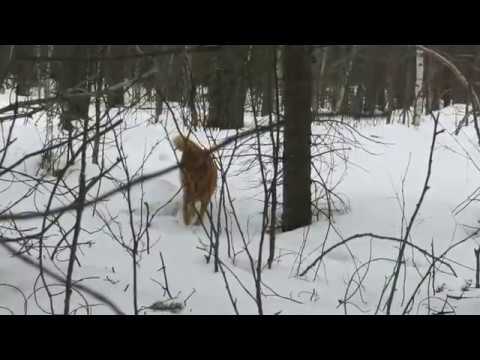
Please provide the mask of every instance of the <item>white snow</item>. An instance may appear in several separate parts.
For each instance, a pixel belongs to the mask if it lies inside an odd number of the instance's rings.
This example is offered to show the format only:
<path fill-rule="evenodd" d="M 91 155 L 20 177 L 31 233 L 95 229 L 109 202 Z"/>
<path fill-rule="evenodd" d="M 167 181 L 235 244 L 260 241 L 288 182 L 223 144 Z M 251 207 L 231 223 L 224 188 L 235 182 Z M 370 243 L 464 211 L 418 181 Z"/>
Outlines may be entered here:
<path fill-rule="evenodd" d="M 361 146 L 349 146 L 347 168 L 337 159 L 338 165 L 330 179 L 332 183 L 342 178 L 336 190 L 350 206 L 346 211 L 336 211 L 331 229 L 324 217 L 310 227 L 277 235 L 277 258 L 272 269 L 262 272 L 264 314 L 374 314 L 387 276 L 391 275 L 398 250 L 398 243 L 366 237 L 354 240 L 330 252 L 319 266 L 302 278 L 296 275 L 320 255 L 323 245 L 326 250 L 343 238 L 362 233 L 371 233 L 392 237 L 402 237 L 402 178 L 404 182 L 405 217 L 408 222 L 419 198 L 425 178 L 434 122 L 426 116 L 418 128 L 397 124 L 386 125 L 384 121 L 364 121 L 356 126 L 357 130 L 378 143 L 356 136 Z M 145 307 L 169 297 L 157 282 L 164 284 L 160 251 L 165 261 L 170 291 L 185 307 L 179 314 L 234 314 L 221 273 L 215 273 L 213 261 L 206 263 L 204 246 L 208 241 L 201 227 L 187 227 L 182 224 L 179 212 L 182 196 L 178 195 L 164 207 L 179 190 L 179 173 L 174 171 L 132 189 L 135 228 L 139 226 L 143 192 L 152 212 L 161 208 L 150 228 L 151 254 L 142 253 L 138 264 L 139 306 Z M 475 201 L 457 216 L 454 209 L 478 188 L 480 154 L 473 126 L 463 129 L 457 137 L 452 134 L 461 118 L 462 105 L 441 110 L 440 123 L 447 131 L 439 136 L 434 158 L 431 186 L 413 228 L 409 241 L 430 252 L 432 243 L 436 254 L 440 254 L 452 244 L 471 233 L 480 220 L 480 207 Z M 127 251 L 110 237 L 100 218 L 89 208 L 84 212 L 83 229 L 91 231 L 102 228 L 100 232 L 82 233 L 80 241 L 92 243 L 80 249 L 73 278 L 108 296 L 126 313 L 133 314 L 132 260 Z M 253 258 L 257 258 L 262 223 L 263 191 L 258 167 L 246 168 L 254 153 L 244 145 L 239 153 L 251 155 L 234 159 L 227 178 L 238 218 Z M 150 124 L 147 120 L 151 112 L 139 111 L 122 115 L 128 128 L 122 136 L 130 174 L 137 171 L 146 153 L 156 146 L 144 166 L 145 175 L 176 163 L 163 126 Z M 447 300 L 458 314 L 480 314 L 479 292 L 471 288 L 463 295 L 469 299 L 457 300 L 445 297 L 462 295 L 467 283 L 475 280 L 473 249 L 480 245 L 475 237 L 447 254 L 459 277 L 437 272 L 434 285 L 441 291 L 430 300 L 430 307 L 441 310 Z M 237 255 L 234 262 L 227 255 L 226 233 L 220 237 L 220 258 L 236 276 L 225 269 L 229 285 L 241 314 L 257 314 L 257 305 L 242 287 L 256 294 L 251 266 L 235 223 L 230 219 L 233 230 L 233 244 Z M 15 285 L 28 296 L 28 314 L 44 314 L 40 307 L 48 310 L 48 299 L 44 289 L 37 290 L 37 304 L 32 292 L 39 273 L 0 249 L 0 283 Z M 407 246 L 405 271 L 401 272 L 392 313 L 401 313 L 406 302 L 430 264 L 430 260 Z M 8 152 L 6 164 L 11 164 L 19 158 L 42 147 L 45 119 L 36 117 L 34 121 L 17 120 L 13 136 L 17 139 Z M 97 206 L 102 213 L 118 217 L 113 229 L 128 241 L 130 237 L 129 212 L 123 194 L 117 194 Z M 48 199 L 50 184 L 16 205 L 11 212 L 43 210 Z M 12 287 L 0 285 L 0 305 L 18 314 L 24 313 L 22 295 Z M 21 183 L 7 184 L 4 177 L 0 183 L 3 209 L 27 191 L 29 187 Z M 417 296 L 412 313 L 427 314 L 426 282 Z M 40 157 L 32 157 L 15 169 L 37 177 Z M 338 303 L 355 290 L 358 278 L 364 275 L 369 258 L 374 259 L 359 290 L 344 306 Z M 163 117 L 168 135 L 172 138 L 177 132 L 167 112 Z M 55 245 L 61 236 L 57 228 L 51 228 L 46 241 Z M 104 150 L 110 164 L 118 155 L 111 142 Z M 70 186 L 77 183 L 79 163 L 66 177 Z M 111 310 L 104 305 L 91 308 L 92 314 L 112 314 Z M 41 219 L 18 222 L 23 227 L 40 227 Z M 55 312 L 63 312 L 63 294 L 55 297 Z M 117 185 L 106 179 L 101 185 L 101 194 Z M 81 296 L 73 293 L 72 309 L 83 304 Z M 72 226 L 74 213 L 62 217 L 61 224 Z M 98 174 L 98 169 L 88 160 L 88 177 Z M 64 289 L 53 280 L 47 277 L 52 291 Z M 214 132 L 217 141 L 235 132 Z M 197 131 L 198 141 L 208 144 L 204 131 Z M 53 202 L 54 207 L 73 201 L 71 197 Z M 125 179 L 119 166 L 112 173 L 117 179 Z M 48 268 L 61 273 L 46 257 L 44 262 Z M 316 124 L 313 134 L 322 134 L 326 129 Z M 266 235 L 263 259 L 268 257 L 268 235 Z M 164 315 L 170 313 L 144 310 L 140 313 Z M 56 260 L 56 266 L 65 272 L 66 263 Z M 217 214 L 219 191 L 212 210 Z M 4 235 L 13 237 L 18 234 L 5 230 Z M 1 104 L 8 104 L 8 98 L 2 95 Z M 99 303 L 86 295 L 90 305 Z M 88 195 L 94 196 L 99 188 L 95 187 Z M 228 163 L 228 151 L 224 151 L 224 161 Z M 248 115 L 247 126 L 252 125 L 252 117 Z M 343 128 L 342 132 L 350 137 L 352 133 Z M 350 282 L 357 266 L 359 271 Z M 67 252 L 59 256 L 65 261 Z M 254 137 L 247 143 L 256 144 Z M 385 313 L 382 305 L 378 313 Z M 85 308 L 77 312 L 85 315 Z M 452 310 L 446 304 L 444 311 Z M 4 133 L 9 130 L 5 122 Z"/>

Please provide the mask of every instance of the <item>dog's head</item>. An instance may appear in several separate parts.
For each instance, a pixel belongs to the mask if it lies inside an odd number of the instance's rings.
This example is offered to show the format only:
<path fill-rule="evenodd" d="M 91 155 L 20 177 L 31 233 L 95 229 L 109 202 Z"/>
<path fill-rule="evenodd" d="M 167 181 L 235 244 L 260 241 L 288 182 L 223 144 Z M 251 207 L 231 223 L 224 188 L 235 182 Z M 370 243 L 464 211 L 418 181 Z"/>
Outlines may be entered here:
<path fill-rule="evenodd" d="M 183 150 L 185 146 L 185 140 L 182 135 L 178 135 L 173 139 L 173 143 L 176 151 L 177 150 L 183 151 Z"/>
<path fill-rule="evenodd" d="M 200 152 L 202 151 L 200 147 L 196 144 L 187 138 L 181 135 L 177 135 L 173 140 L 173 143 L 176 151 L 177 150 L 183 152 Z"/>

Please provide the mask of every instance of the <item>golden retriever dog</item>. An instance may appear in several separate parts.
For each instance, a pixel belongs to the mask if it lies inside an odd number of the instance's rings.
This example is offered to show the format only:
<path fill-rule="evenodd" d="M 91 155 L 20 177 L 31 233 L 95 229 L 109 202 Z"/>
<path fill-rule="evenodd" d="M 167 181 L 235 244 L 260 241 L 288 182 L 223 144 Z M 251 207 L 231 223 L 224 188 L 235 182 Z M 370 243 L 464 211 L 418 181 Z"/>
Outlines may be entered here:
<path fill-rule="evenodd" d="M 176 150 L 182 151 L 181 164 L 181 182 L 184 194 L 183 203 L 183 218 L 186 226 L 190 225 L 192 219 L 196 212 L 195 206 L 198 201 L 201 205 L 195 225 L 200 225 L 209 203 L 216 189 L 217 183 L 217 169 L 212 157 L 207 150 L 202 148 L 190 140 L 180 135 L 175 137 L 173 142 Z"/>

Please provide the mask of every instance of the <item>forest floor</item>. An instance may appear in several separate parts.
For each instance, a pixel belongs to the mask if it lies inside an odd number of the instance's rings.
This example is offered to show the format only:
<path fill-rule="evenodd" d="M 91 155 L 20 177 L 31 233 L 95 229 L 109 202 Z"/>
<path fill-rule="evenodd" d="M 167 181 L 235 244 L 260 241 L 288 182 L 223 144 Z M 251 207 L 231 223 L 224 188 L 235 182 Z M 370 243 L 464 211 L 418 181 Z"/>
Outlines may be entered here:
<path fill-rule="evenodd" d="M 350 140 L 340 152 L 349 158 L 346 164 L 338 155 L 328 181 L 331 185 L 339 181 L 335 191 L 348 206 L 339 204 L 330 227 L 326 217 L 320 217 L 312 226 L 287 233 L 278 233 L 276 257 L 272 268 L 262 272 L 263 310 L 264 314 L 384 314 L 387 294 L 381 295 L 386 279 L 392 274 L 399 247 L 397 242 L 366 237 L 356 239 L 329 252 L 320 263 L 304 276 L 297 276 L 326 249 L 355 234 L 372 233 L 386 237 L 401 237 L 419 199 L 425 179 L 433 130 L 433 120 L 426 116 L 418 128 L 395 124 L 386 125 L 384 120 L 363 121 L 355 126 L 355 131 L 348 127 L 337 127 Z M 179 314 L 235 314 L 222 274 L 214 272 L 213 260 L 207 264 L 208 240 L 202 227 L 183 225 L 179 212 L 182 196 L 176 195 L 180 187 L 178 170 L 132 189 L 133 219 L 132 224 L 125 197 L 120 193 L 98 204 L 95 215 L 91 207 L 84 211 L 82 242 L 73 278 L 108 296 L 126 313 L 133 314 L 132 260 L 125 247 L 113 240 L 99 214 L 116 220 L 110 223 L 112 231 L 128 243 L 131 236 L 131 226 L 138 230 L 146 210 L 144 203 L 148 203 L 150 214 L 157 212 L 149 229 L 150 253 L 142 252 L 138 262 L 138 297 L 141 314 L 171 314 L 146 308 L 157 302 L 169 300 L 169 295 L 164 289 L 166 274 L 170 296 L 185 306 Z M 452 133 L 463 116 L 464 106 L 455 106 L 441 110 L 439 127 L 447 130 L 439 136 L 434 155 L 430 186 L 409 238 L 409 242 L 437 255 L 475 231 L 480 219 L 480 204 L 475 201 L 458 214 L 458 206 L 480 187 L 480 154 L 473 126 L 463 129 L 457 137 Z M 454 269 L 455 277 L 446 266 L 439 266 L 434 278 L 428 277 L 415 298 L 412 315 L 441 311 L 459 314 L 480 314 L 480 291 L 475 290 L 475 250 L 480 244 L 478 237 L 473 237 L 448 253 L 448 260 Z M 176 164 L 175 155 L 167 139 L 178 133 L 168 112 L 161 118 L 165 127 L 147 122 L 152 111 L 146 110 L 125 114 L 121 139 L 131 174 L 142 167 L 145 174 Z M 263 190 L 258 162 L 250 166 L 255 157 L 251 147 L 257 140 L 253 137 L 238 148 L 227 178 L 238 221 L 252 256 L 256 260 L 262 230 Z M 27 296 L 27 314 L 43 314 L 49 310 L 48 298 L 38 279 L 38 271 L 0 250 L 0 304 L 4 313 L 24 314 L 24 300 L 19 292 L 6 284 L 14 285 Z M 230 252 L 236 256 L 229 259 L 226 232 L 221 233 L 219 254 L 224 266 L 226 280 L 240 314 L 258 314 L 255 298 L 255 283 L 249 258 L 243 248 L 240 231 L 230 216 Z M 392 314 L 402 313 L 410 297 L 429 268 L 431 260 L 408 245 L 392 308 Z M 18 140 L 10 147 L 5 163 L 9 165 L 22 156 L 42 148 L 46 121 L 36 118 L 28 121 L 18 120 L 12 136 Z M 49 194 L 47 185 L 14 207 L 13 212 L 45 209 Z M 1 180 L 2 204 L 9 204 L 25 194 L 31 184 Z M 31 157 L 16 169 L 33 177 L 41 174 L 39 157 Z M 67 252 L 59 254 L 54 264 L 45 257 L 45 266 L 57 272 L 65 272 Z M 107 165 L 119 156 L 111 134 L 104 154 Z M 86 295 L 92 314 L 110 314 L 111 310 Z M 71 307 L 79 314 L 86 314 L 83 298 L 74 292 Z M 79 163 L 66 176 L 67 183 L 77 184 Z M 53 307 L 58 314 L 63 310 L 63 294 L 53 297 Z M 46 241 L 55 245 L 60 236 L 58 230 L 50 229 Z M 42 219 L 17 222 L 26 228 L 39 228 Z M 100 194 L 119 184 L 106 178 L 101 184 Z M 75 218 L 73 213 L 61 217 L 62 226 L 71 226 Z M 100 170 L 88 160 L 87 176 L 96 176 Z M 313 128 L 314 135 L 326 134 L 326 126 L 319 124 Z M 126 177 L 119 166 L 111 174 L 119 180 Z M 234 133 L 225 131 L 214 134 L 218 141 Z M 64 290 L 53 279 L 47 279 L 53 290 Z M 268 257 L 268 235 L 266 235 L 262 260 Z M 228 162 L 231 148 L 217 154 Z M 205 133 L 198 130 L 198 141 L 207 145 Z M 213 206 L 213 215 L 218 216 L 218 191 Z M 67 198 L 54 200 L 54 207 L 68 203 Z M 247 114 L 247 128 L 252 126 L 252 116 Z M 96 187 L 88 194 L 92 197 L 99 191 Z M 1 104 L 8 104 L 8 99 L 2 96 Z M 329 160 L 320 169 L 327 169 Z M 145 237 L 140 248 L 145 249 Z M 145 154 L 151 154 L 144 163 Z"/>

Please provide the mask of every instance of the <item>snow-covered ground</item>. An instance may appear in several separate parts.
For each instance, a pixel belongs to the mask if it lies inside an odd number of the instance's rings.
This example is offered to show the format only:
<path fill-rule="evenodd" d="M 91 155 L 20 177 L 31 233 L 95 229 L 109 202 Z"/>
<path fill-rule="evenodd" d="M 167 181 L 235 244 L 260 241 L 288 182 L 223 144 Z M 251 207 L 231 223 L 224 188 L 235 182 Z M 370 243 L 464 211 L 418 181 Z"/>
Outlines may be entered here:
<path fill-rule="evenodd" d="M 371 140 L 356 136 L 361 145 L 348 151 L 348 165 L 346 169 L 339 163 L 332 179 L 344 177 L 335 190 L 349 205 L 347 211 L 336 212 L 331 228 L 323 217 L 311 227 L 277 235 L 277 258 L 272 269 L 262 272 L 264 314 L 375 314 L 387 276 L 391 276 L 398 251 L 398 243 L 386 240 L 359 238 L 330 252 L 317 267 L 303 277 L 296 276 L 326 249 L 355 234 L 372 233 L 387 237 L 400 237 L 418 201 L 425 178 L 434 122 L 426 116 L 419 128 L 364 121 L 355 128 Z M 222 274 L 214 272 L 213 262 L 206 263 L 204 247 L 208 242 L 202 227 L 185 227 L 178 212 L 181 202 L 178 170 L 133 189 L 134 227 L 138 229 L 143 202 L 147 202 L 151 213 L 158 211 L 150 228 L 151 251 L 142 253 L 138 262 L 138 295 L 140 308 L 169 298 L 160 284 L 165 284 L 161 253 L 165 263 L 170 293 L 186 307 L 179 314 L 234 314 Z M 468 236 L 480 219 L 480 207 L 475 201 L 455 216 L 455 208 L 478 188 L 480 154 L 473 126 L 463 129 L 457 137 L 452 134 L 462 117 L 462 106 L 442 110 L 439 124 L 448 131 L 439 136 L 434 158 L 430 188 L 413 228 L 409 241 L 431 253 L 432 245 L 437 256 L 452 244 Z M 108 296 L 126 313 L 133 313 L 132 259 L 124 247 L 112 239 L 103 221 L 89 208 L 84 213 L 81 243 L 91 243 L 80 248 L 73 278 Z M 473 238 L 453 250 L 447 255 L 458 276 L 451 276 L 445 266 L 435 273 L 436 296 L 426 299 L 426 284 L 417 296 L 412 313 L 427 314 L 427 305 L 436 310 L 451 311 L 453 306 L 457 314 L 480 314 L 480 293 L 472 288 L 464 291 L 475 278 L 474 249 L 479 247 L 479 239 Z M 138 170 L 145 155 L 154 149 L 144 166 L 145 175 L 176 163 L 175 155 L 166 139 L 177 133 L 169 113 L 162 118 L 167 127 L 148 123 L 149 110 L 124 115 L 122 142 L 131 174 Z M 234 159 L 227 179 L 238 219 L 252 254 L 256 260 L 262 225 L 263 191 L 258 167 L 247 168 L 253 156 Z M 0 250 L 0 305 L 19 314 L 24 313 L 24 302 L 20 292 L 5 284 L 14 285 L 28 297 L 28 314 L 42 314 L 49 309 L 48 299 L 35 270 Z M 220 257 L 225 265 L 225 274 L 240 314 L 257 314 L 256 302 L 247 292 L 255 295 L 255 283 L 239 232 L 236 228 L 232 234 L 236 255 L 234 263 L 227 255 L 226 234 L 222 234 L 220 240 Z M 407 246 L 405 271 L 401 271 L 392 313 L 400 313 L 430 265 L 430 259 Z M 13 135 L 17 140 L 10 148 L 5 162 L 8 166 L 26 154 L 41 149 L 45 124 L 44 117 L 30 121 L 17 120 Z M 126 200 L 122 194 L 117 194 L 98 205 L 97 209 L 104 217 L 116 217 L 110 228 L 129 242 L 131 228 Z M 43 210 L 48 199 L 50 184 L 15 206 L 12 212 Z M 30 186 L 20 183 L 9 183 L 2 179 L 0 191 L 4 208 L 24 194 Z M 31 157 L 16 169 L 32 176 L 39 176 L 40 157 Z M 66 252 L 57 258 L 56 267 L 46 257 L 45 266 L 59 272 L 66 270 Z M 117 151 L 112 141 L 104 150 L 107 163 L 117 159 Z M 48 231 L 48 244 L 57 244 L 61 234 L 54 227 Z M 75 185 L 80 163 L 67 174 L 67 183 Z M 110 308 L 98 305 L 89 310 L 94 314 L 111 314 Z M 63 312 L 63 294 L 54 298 L 55 312 Z M 109 180 L 101 182 L 101 194 L 119 184 Z M 19 222 L 23 228 L 39 228 L 41 220 Z M 62 225 L 73 225 L 74 213 L 62 217 Z M 72 309 L 82 305 L 82 297 L 73 293 Z M 55 281 L 47 278 L 52 292 L 64 290 Z M 87 176 L 95 176 L 99 170 L 88 161 Z M 119 166 L 111 174 L 118 179 L 125 179 Z M 65 204 L 72 197 L 54 200 L 54 206 Z M 198 131 L 198 141 L 207 144 L 205 133 Z M 218 132 L 214 134 L 220 140 L 233 132 Z M 320 134 L 325 129 L 316 124 L 313 134 Z M 143 309 L 142 314 L 170 314 Z M 377 313 L 384 313 L 385 294 Z M 218 209 L 218 192 L 212 211 Z M 263 258 L 267 257 L 268 245 L 266 240 Z M 97 185 L 89 194 L 94 197 L 98 190 Z M 90 305 L 99 303 L 86 296 Z M 361 277 L 363 285 L 355 292 Z M 252 125 L 251 116 L 247 116 L 247 124 Z M 402 220 L 403 202 L 406 221 Z M 244 146 L 244 154 L 253 154 Z M 1 97 L 2 104 L 8 103 L 8 99 Z M 228 151 L 222 154 L 228 162 Z"/>

